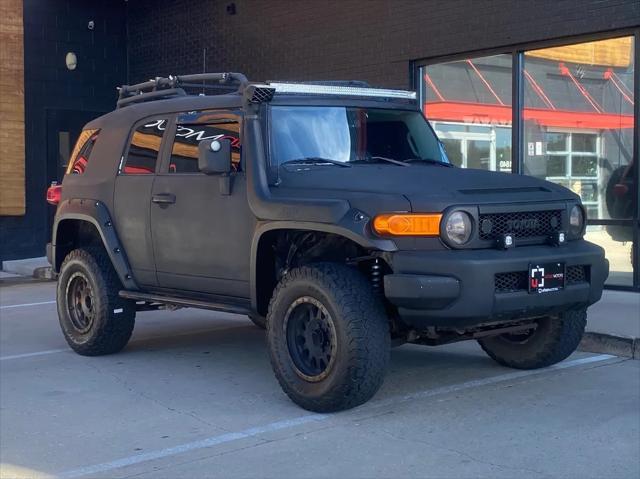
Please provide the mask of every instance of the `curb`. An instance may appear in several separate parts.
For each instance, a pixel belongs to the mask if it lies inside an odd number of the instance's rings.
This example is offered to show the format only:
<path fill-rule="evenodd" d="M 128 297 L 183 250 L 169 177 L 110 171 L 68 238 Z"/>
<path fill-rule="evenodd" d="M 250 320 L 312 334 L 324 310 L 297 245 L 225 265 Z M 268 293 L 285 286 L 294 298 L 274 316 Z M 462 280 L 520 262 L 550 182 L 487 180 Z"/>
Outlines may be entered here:
<path fill-rule="evenodd" d="M 34 269 L 33 274 L 33 278 L 47 280 L 54 280 L 55 278 L 51 266 L 47 266 L 45 267 L 39 267 Z"/>
<path fill-rule="evenodd" d="M 0 278 L 0 286 L 6 287 L 7 286 L 11 286 L 24 284 L 35 283 L 50 282 L 50 279 L 42 278 L 38 278 L 30 276 L 17 276 L 10 278 Z"/>
<path fill-rule="evenodd" d="M 34 269 L 31 275 L 17 275 L 5 278 L 0 278 L 0 286 L 10 286 L 29 283 L 36 282 L 44 282 L 57 280 L 52 271 L 51 265 L 44 267 L 39 267 Z"/>
<path fill-rule="evenodd" d="M 605 333 L 593 332 L 586 331 L 578 348 L 583 351 L 603 354 L 607 354 L 634 359 L 640 359 L 640 338 L 618 336 Z"/>

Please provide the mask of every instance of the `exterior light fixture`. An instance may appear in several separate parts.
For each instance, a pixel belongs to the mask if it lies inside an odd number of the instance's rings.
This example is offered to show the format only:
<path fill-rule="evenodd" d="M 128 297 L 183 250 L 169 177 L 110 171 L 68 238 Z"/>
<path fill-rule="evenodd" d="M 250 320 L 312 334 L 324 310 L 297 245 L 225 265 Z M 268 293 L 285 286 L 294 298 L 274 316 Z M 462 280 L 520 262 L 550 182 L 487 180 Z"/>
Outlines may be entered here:
<path fill-rule="evenodd" d="M 502 249 L 509 249 L 514 247 L 515 245 L 515 239 L 513 235 L 511 234 L 503 234 L 498 240 L 498 247 Z"/>
<path fill-rule="evenodd" d="M 77 65 L 77 57 L 75 53 L 73 52 L 68 52 L 66 55 L 65 60 L 66 66 L 68 70 L 72 71 L 76 69 Z"/>

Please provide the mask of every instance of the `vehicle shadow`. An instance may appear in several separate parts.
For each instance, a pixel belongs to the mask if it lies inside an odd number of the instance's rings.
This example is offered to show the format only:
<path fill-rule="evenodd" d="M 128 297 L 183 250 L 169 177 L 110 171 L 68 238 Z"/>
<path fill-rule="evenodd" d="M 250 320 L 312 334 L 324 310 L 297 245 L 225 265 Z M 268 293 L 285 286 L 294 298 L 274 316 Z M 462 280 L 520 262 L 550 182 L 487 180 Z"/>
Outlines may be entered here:
<path fill-rule="evenodd" d="M 260 395 L 267 394 L 286 400 L 272 374 L 264 331 L 239 316 L 232 319 L 190 322 L 188 327 L 182 327 L 178 320 L 169 327 L 163 326 L 162 336 L 155 328 L 148 328 L 131 342 L 123 352 L 113 357 L 122 362 L 133 362 L 141 368 L 150 361 L 156 364 L 161 363 L 165 371 L 180 374 L 181 380 L 198 382 L 202 374 L 206 372 L 208 387 L 240 390 Z M 491 375 L 505 370 L 485 356 L 474 341 L 436 347 L 405 345 L 392 349 L 391 358 L 384 385 L 376 397 L 403 395 Z"/>

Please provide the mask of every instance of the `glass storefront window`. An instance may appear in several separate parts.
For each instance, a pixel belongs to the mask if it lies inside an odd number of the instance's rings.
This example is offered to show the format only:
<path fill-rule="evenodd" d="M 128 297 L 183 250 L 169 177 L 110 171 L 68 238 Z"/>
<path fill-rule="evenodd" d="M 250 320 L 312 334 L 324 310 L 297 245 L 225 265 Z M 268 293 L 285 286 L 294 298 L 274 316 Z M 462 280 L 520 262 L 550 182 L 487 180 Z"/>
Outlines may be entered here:
<path fill-rule="evenodd" d="M 511 100 L 511 78 L 512 64 L 511 55 L 495 55 L 427 66 L 421 69 L 422 85 L 422 97 L 426 114 L 439 137 L 443 142 L 450 160 L 459 167 L 485 169 L 496 171 L 511 172 L 511 121 L 512 117 Z"/>
<path fill-rule="evenodd" d="M 504 54 L 471 58 L 427 65 L 420 68 L 420 97 L 425 114 L 444 145 L 452 163 L 460 167 L 512 172 L 512 161 L 519 161 L 517 171 L 562 185 L 580 196 L 587 212 L 588 224 L 586 239 L 604 247 L 612 266 L 608 285 L 640 287 L 640 282 L 633 283 L 639 254 L 633 259 L 633 237 L 640 235 L 638 192 L 638 162 L 634 160 L 634 104 L 637 87 L 634 83 L 635 38 L 629 36 L 526 51 L 515 48 Z M 512 145 L 512 104 L 522 105 L 519 115 L 522 121 L 522 139 L 520 145 Z M 522 70 L 517 73 L 522 82 L 522 97 L 511 89 L 513 81 L 512 66 L 514 55 L 522 56 Z M 517 155 L 512 155 L 512 147 L 516 149 Z"/>
<path fill-rule="evenodd" d="M 524 109 L 523 113 L 524 135 L 522 147 L 525 173 L 565 185 L 581 196 L 591 219 L 632 219 L 635 207 L 633 177 L 633 96 L 634 50 L 633 36 L 530 51 L 525 52 L 524 71 Z"/>
<path fill-rule="evenodd" d="M 632 240 L 633 234 L 631 226 L 591 225 L 587 227 L 585 239 L 599 245 L 605 249 L 606 256 L 610 263 L 610 273 L 607 282 L 608 285 L 622 286 L 633 286 L 633 266 L 636 261 L 633 256 L 635 252 L 634 245 Z"/>

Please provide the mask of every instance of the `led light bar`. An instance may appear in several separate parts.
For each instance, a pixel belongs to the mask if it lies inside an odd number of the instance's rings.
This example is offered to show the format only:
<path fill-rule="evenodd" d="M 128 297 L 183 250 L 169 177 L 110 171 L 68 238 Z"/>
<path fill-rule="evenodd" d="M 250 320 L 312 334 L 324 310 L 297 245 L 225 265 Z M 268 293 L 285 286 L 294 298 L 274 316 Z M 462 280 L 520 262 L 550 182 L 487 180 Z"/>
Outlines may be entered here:
<path fill-rule="evenodd" d="M 416 92 L 403 90 L 384 89 L 346 86 L 337 86 L 314 84 L 282 83 L 275 82 L 267 84 L 276 89 L 276 93 L 308 94 L 327 95 L 354 96 L 394 98 L 416 100 Z"/>

